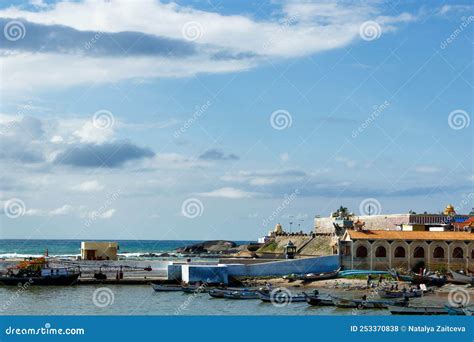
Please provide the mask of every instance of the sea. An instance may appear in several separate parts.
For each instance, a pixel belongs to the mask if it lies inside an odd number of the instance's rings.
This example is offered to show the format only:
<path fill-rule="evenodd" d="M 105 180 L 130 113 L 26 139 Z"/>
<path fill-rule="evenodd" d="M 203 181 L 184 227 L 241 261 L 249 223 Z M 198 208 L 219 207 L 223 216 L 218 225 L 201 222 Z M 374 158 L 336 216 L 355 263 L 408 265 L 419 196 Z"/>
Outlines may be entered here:
<path fill-rule="evenodd" d="M 80 250 L 81 240 L 39 239 L 40 240 L 30 239 L 0 239 L 0 258 L 14 258 L 37 257 L 44 255 L 45 251 L 48 251 L 49 256 L 62 257 L 72 257 L 80 255 Z M 151 253 L 157 254 L 168 253 L 173 253 L 179 247 L 201 242 L 197 240 L 112 240 L 118 242 L 119 248 L 118 252 L 120 257 L 137 257 L 144 254 Z M 246 244 L 250 241 L 234 241 L 238 244 Z M 102 240 L 93 240 L 97 242 Z"/>

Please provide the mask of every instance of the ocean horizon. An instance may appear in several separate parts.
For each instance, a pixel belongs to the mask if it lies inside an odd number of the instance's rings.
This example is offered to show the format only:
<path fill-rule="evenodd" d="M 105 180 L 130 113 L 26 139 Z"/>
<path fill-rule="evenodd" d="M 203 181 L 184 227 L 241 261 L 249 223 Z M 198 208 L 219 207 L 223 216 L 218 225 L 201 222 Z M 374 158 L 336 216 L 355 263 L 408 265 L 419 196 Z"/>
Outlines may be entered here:
<path fill-rule="evenodd" d="M 158 254 L 163 253 L 171 253 L 180 247 L 196 243 L 202 242 L 207 240 L 131 240 L 97 239 L 91 239 L 87 240 L 83 239 L 0 239 L 0 258 L 15 258 L 38 257 L 43 255 L 47 249 L 49 256 L 60 257 L 80 256 L 80 247 L 81 241 L 116 241 L 119 245 L 118 255 L 126 257 L 136 257 L 143 254 L 152 253 Z M 251 241 L 233 241 L 239 245 L 248 243 Z"/>

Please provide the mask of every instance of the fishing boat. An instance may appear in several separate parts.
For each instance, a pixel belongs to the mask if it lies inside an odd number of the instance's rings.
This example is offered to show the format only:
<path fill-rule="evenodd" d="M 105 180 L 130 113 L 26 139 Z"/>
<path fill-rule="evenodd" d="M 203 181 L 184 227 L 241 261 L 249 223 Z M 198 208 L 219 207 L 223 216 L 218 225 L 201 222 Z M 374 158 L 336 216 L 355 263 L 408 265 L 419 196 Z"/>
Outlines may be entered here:
<path fill-rule="evenodd" d="M 370 309 L 385 309 L 391 306 L 395 306 L 399 307 L 408 305 L 408 299 L 400 300 L 397 301 L 381 300 L 353 299 L 339 298 L 333 297 L 334 305 L 340 308 L 347 308 Z"/>
<path fill-rule="evenodd" d="M 309 273 L 304 276 L 304 281 L 308 282 L 322 280 L 332 279 L 337 278 L 340 268 L 337 268 L 339 269 L 330 272 L 316 273 Z"/>
<path fill-rule="evenodd" d="M 333 306 L 335 305 L 333 299 L 330 295 L 322 295 L 316 292 L 315 290 L 315 293 L 311 294 L 302 293 L 305 295 L 307 303 L 313 306 Z"/>
<path fill-rule="evenodd" d="M 474 307 L 456 307 L 445 305 L 445 307 L 444 307 L 448 314 L 449 315 L 460 315 L 473 316 L 474 314 Z"/>
<path fill-rule="evenodd" d="M 423 295 L 424 291 L 420 289 L 408 290 L 409 291 L 398 290 L 382 289 L 378 291 L 379 296 L 382 298 L 413 298 L 420 297 Z"/>
<path fill-rule="evenodd" d="M 155 283 L 151 283 L 151 285 L 154 291 L 159 292 L 169 292 L 182 291 L 182 286 L 177 284 L 165 284 Z"/>
<path fill-rule="evenodd" d="M 216 298 L 239 299 L 257 299 L 259 298 L 257 294 L 256 290 L 249 289 L 245 288 L 228 288 L 224 289 L 217 288 L 213 289 L 212 289 L 208 292 L 211 297 Z"/>
<path fill-rule="evenodd" d="M 307 297 L 303 294 L 291 294 L 281 290 L 271 290 L 273 291 L 265 290 L 257 290 L 256 292 L 260 300 L 264 302 L 278 303 L 304 302 L 305 302 Z"/>
<path fill-rule="evenodd" d="M 409 274 L 403 275 L 394 270 L 390 270 L 389 272 L 392 276 L 398 280 L 409 282 L 413 284 L 422 284 L 440 287 L 446 283 L 447 279 L 445 276 L 438 275 L 434 274 L 425 274 L 421 275 L 415 274 Z"/>
<path fill-rule="evenodd" d="M 450 272 L 452 276 L 454 282 L 462 284 L 474 284 L 474 277 L 472 276 L 467 275 L 463 273 L 457 272 L 450 270 Z"/>
<path fill-rule="evenodd" d="M 78 270 L 65 267 L 50 267 L 45 258 L 37 258 L 30 260 L 26 260 L 14 267 L 8 268 L 7 274 L 0 276 L 0 285 L 11 286 L 26 285 L 27 283 L 31 285 L 56 285 L 67 286 L 76 284 L 80 275 Z"/>
<path fill-rule="evenodd" d="M 413 307 L 408 306 L 408 307 L 389 306 L 388 308 L 392 315 L 447 315 L 448 311 L 443 307 L 431 307 L 427 306 Z"/>
<path fill-rule="evenodd" d="M 184 293 L 195 294 L 201 293 L 205 293 L 209 292 L 210 289 L 207 287 L 202 285 L 200 286 L 182 286 L 181 289 Z"/>

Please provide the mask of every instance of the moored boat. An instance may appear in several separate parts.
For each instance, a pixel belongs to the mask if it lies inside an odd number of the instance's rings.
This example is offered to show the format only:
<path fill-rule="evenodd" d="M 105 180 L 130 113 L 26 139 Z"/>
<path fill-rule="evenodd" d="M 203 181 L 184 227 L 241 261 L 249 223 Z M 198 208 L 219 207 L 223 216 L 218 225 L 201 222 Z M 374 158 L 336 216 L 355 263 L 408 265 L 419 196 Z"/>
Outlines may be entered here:
<path fill-rule="evenodd" d="M 154 291 L 159 292 L 169 292 L 182 291 L 182 287 L 181 285 L 173 284 L 165 284 L 155 283 L 151 283 L 151 285 Z"/>
<path fill-rule="evenodd" d="M 334 297 L 333 299 L 335 306 L 342 308 L 346 308 L 369 309 L 385 309 L 391 306 L 395 306 L 399 307 L 408 305 L 408 299 L 400 300 L 397 301 L 381 300 L 353 299 L 339 298 Z"/>
<path fill-rule="evenodd" d="M 389 272 L 392 276 L 398 280 L 409 282 L 413 284 L 425 284 L 425 285 L 441 287 L 447 282 L 447 277 L 435 274 L 425 274 L 421 275 L 415 274 L 409 274 L 403 275 L 394 270 L 390 270 Z"/>
<path fill-rule="evenodd" d="M 0 285 L 11 286 L 24 285 L 28 284 L 33 285 L 54 285 L 67 286 L 76 284 L 80 275 L 79 271 L 74 269 L 63 267 L 50 267 L 48 262 L 43 258 L 38 258 L 36 259 L 23 261 L 15 267 L 9 268 L 7 274 L 0 277 Z"/>
<path fill-rule="evenodd" d="M 306 296 L 303 294 L 293 294 L 283 290 L 276 289 L 271 291 L 267 290 L 257 290 L 256 292 L 260 300 L 264 302 L 268 302 L 280 304 L 281 303 L 302 302 L 306 302 Z"/>
<path fill-rule="evenodd" d="M 339 269 L 330 272 L 316 273 L 309 273 L 304 276 L 304 281 L 308 282 L 315 281 L 331 279 L 337 278 L 340 268 L 337 268 Z"/>
<path fill-rule="evenodd" d="M 388 306 L 390 307 L 388 308 L 392 315 L 446 315 L 448 314 L 447 310 L 443 307 L 435 307 L 425 306 L 413 307 L 407 306 L 409 307 Z"/>
<path fill-rule="evenodd" d="M 457 272 L 450 270 L 450 272 L 452 276 L 454 282 L 462 284 L 474 284 L 474 277 L 458 272 Z"/>
<path fill-rule="evenodd" d="M 245 288 L 217 288 L 213 289 L 210 289 L 208 293 L 212 297 L 216 298 L 239 299 L 257 299 L 259 298 L 257 294 L 256 290 L 249 289 Z"/>
<path fill-rule="evenodd" d="M 445 309 L 449 315 L 460 315 L 465 316 L 463 315 L 469 316 L 473 316 L 474 314 L 474 307 L 456 307 L 445 305 Z"/>
<path fill-rule="evenodd" d="M 423 295 L 424 291 L 420 289 L 410 290 L 407 291 L 399 290 L 382 289 L 378 291 L 379 296 L 382 298 L 413 298 L 420 297 Z"/>
<path fill-rule="evenodd" d="M 315 293 L 311 294 L 302 293 L 305 295 L 307 303 L 313 306 L 333 306 L 335 305 L 333 299 L 330 295 L 322 295 L 316 292 L 315 290 Z"/>

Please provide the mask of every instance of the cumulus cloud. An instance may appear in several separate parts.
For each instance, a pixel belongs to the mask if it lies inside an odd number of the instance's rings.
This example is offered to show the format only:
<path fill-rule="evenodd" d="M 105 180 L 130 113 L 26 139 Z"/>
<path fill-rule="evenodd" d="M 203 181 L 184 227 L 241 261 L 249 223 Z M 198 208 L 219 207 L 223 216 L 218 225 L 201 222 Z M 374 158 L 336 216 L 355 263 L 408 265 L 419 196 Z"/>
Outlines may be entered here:
<path fill-rule="evenodd" d="M 255 197 L 260 195 L 257 193 L 244 191 L 239 189 L 229 187 L 225 187 L 223 188 L 217 189 L 210 192 L 206 192 L 200 193 L 198 195 L 206 197 L 224 198 L 233 199 L 239 199 L 250 198 Z"/>
<path fill-rule="evenodd" d="M 127 162 L 133 160 L 154 157 L 154 152 L 147 148 L 140 147 L 128 141 L 117 141 L 103 144 L 81 144 L 68 146 L 67 148 L 56 156 L 54 163 L 59 164 L 80 167 L 103 167 L 114 168 L 122 166 Z"/>
<path fill-rule="evenodd" d="M 187 6 L 151 0 L 136 1 L 118 0 L 100 0 L 96 1 L 64 1 L 30 10 L 26 7 L 11 6 L 0 11 L 3 23 L 12 19 L 21 20 L 25 28 L 25 38 L 12 42 L 8 41 L 2 42 L 4 53 L 0 56 L 4 69 L 3 80 L 11 91 L 59 86 L 67 86 L 92 82 L 115 82 L 123 79 L 190 76 L 198 73 L 239 71 L 254 67 L 268 58 L 294 58 L 343 47 L 358 39 L 360 25 L 368 20 L 377 21 L 384 33 L 395 30 L 399 24 L 415 20 L 411 14 L 386 15 L 376 1 L 359 4 L 335 2 L 308 3 L 301 1 L 290 1 L 276 6 L 272 19 L 258 20 L 243 14 L 226 15 L 215 12 L 200 10 Z"/>
<path fill-rule="evenodd" d="M 25 210 L 25 215 L 28 216 L 43 216 L 48 217 L 66 215 L 71 213 L 74 211 L 74 207 L 70 205 L 66 204 L 58 208 L 49 210 L 41 209 L 30 208 Z"/>
<path fill-rule="evenodd" d="M 72 190 L 80 192 L 93 192 L 100 191 L 104 189 L 104 186 L 99 183 L 98 181 L 94 180 L 90 181 L 86 181 L 76 185 L 72 187 Z"/>
<path fill-rule="evenodd" d="M 226 155 L 222 150 L 216 149 L 209 149 L 199 156 L 199 159 L 206 160 L 212 160 L 216 161 L 223 160 L 237 160 L 240 158 L 234 154 L 230 154 Z"/>

